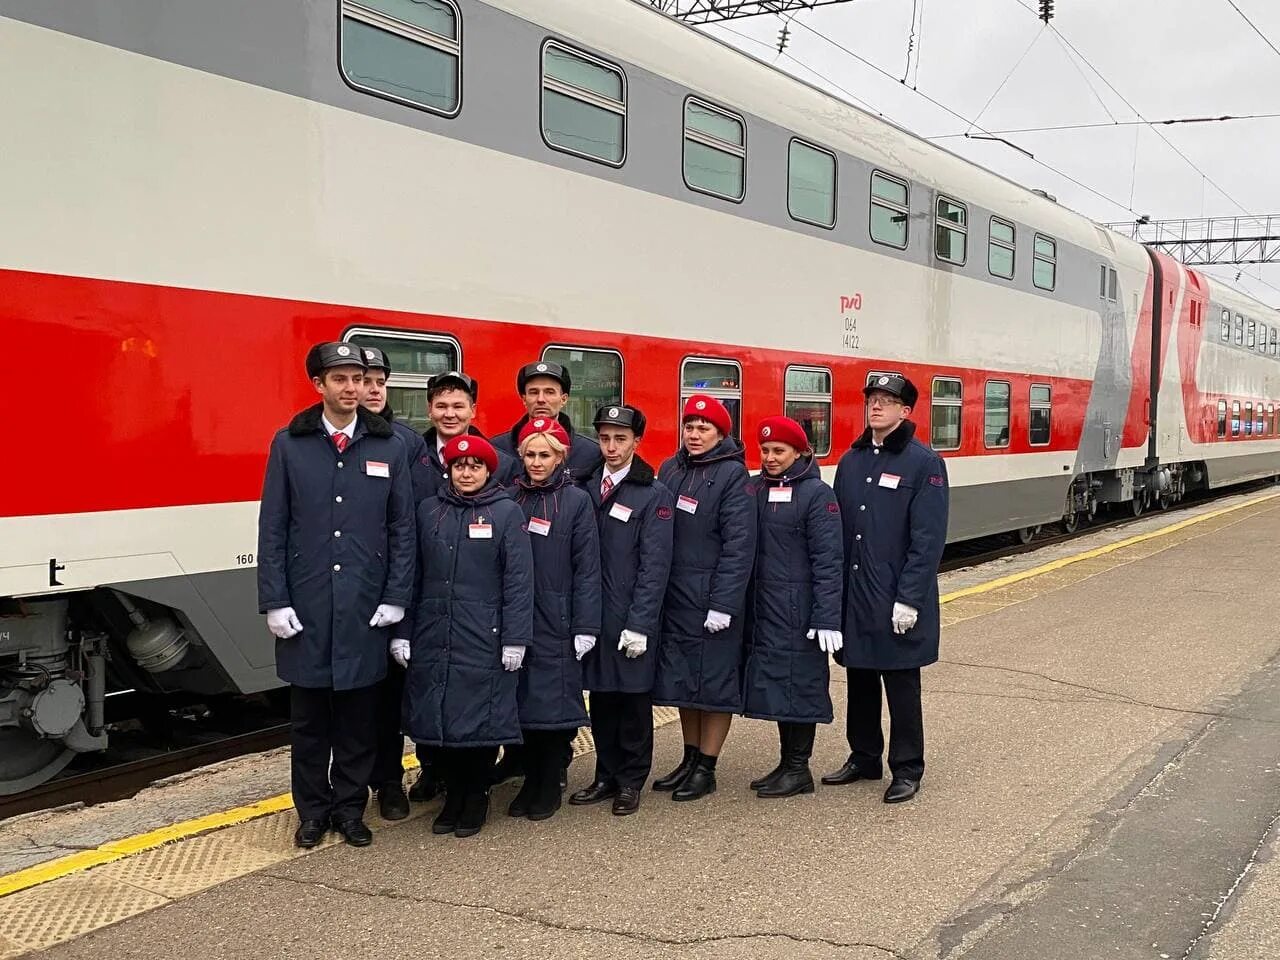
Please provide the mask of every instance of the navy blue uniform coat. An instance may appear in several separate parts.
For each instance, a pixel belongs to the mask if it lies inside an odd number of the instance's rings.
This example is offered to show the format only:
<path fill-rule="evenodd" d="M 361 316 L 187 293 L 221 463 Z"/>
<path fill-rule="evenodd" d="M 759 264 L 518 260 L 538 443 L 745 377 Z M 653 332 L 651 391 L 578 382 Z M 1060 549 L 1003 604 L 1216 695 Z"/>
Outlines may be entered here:
<path fill-rule="evenodd" d="M 676 499 L 671 571 L 664 604 L 662 633 L 653 698 L 655 703 L 718 712 L 741 712 L 741 671 L 744 641 L 745 595 L 754 560 L 756 540 L 755 498 L 744 463 L 743 446 L 728 436 L 710 451 L 695 457 L 682 450 L 663 464 L 658 477 Z M 703 625 L 710 609 L 732 616 L 731 627 L 712 635 Z M 698 503 L 694 513 L 679 508 L 681 496 Z"/>
<path fill-rule="evenodd" d="M 422 436 L 405 423 L 397 418 L 391 406 L 387 403 L 380 416 L 389 423 L 395 434 L 405 444 L 409 465 L 415 505 L 435 493 L 434 484 L 423 463 L 425 449 Z"/>
<path fill-rule="evenodd" d="M 404 728 L 415 742 L 432 746 L 476 747 L 515 743 L 521 740 L 517 703 L 518 673 L 503 670 L 501 659 L 503 645 L 528 645 L 532 638 L 533 555 L 523 527 L 523 514 L 505 489 L 492 478 L 482 490 L 468 498 L 446 484 L 439 494 L 418 506 L 418 584 L 410 623 L 411 647 L 403 706 Z M 471 537 L 471 524 L 489 525 L 492 537 L 485 539 Z"/>
<path fill-rule="evenodd" d="M 519 709 L 521 727 L 535 730 L 573 729 L 589 724 L 584 702 L 582 664 L 576 658 L 573 637 L 579 634 L 599 637 L 601 625 L 601 593 L 599 540 L 592 504 L 586 492 L 571 482 L 567 471 L 561 465 L 544 485 L 534 486 L 525 475 L 517 479 L 514 495 L 526 518 L 539 518 L 552 524 L 547 536 L 530 533 L 534 562 L 534 614 L 533 637 L 520 672 Z"/>
<path fill-rule="evenodd" d="M 306 688 L 359 689 L 376 683 L 386 674 L 388 641 L 399 627 L 369 628 L 368 623 L 379 604 L 409 606 L 414 576 L 414 512 L 409 465 L 404 446 L 384 419 L 359 408 L 353 439 L 341 455 L 323 428 L 321 404 L 305 409 L 272 439 L 259 516 L 258 565 L 259 612 L 293 606 L 304 630 L 296 637 L 276 641 L 276 672 L 283 682 Z"/>
<path fill-rule="evenodd" d="M 793 723 L 829 723 L 833 716 L 829 687 L 829 657 L 808 634 L 811 629 L 842 630 L 843 557 L 841 518 L 834 491 L 822 480 L 820 468 L 811 458 L 801 458 L 789 474 L 775 479 L 762 473 L 753 480 L 757 492 L 758 536 L 754 570 L 748 596 L 749 615 L 743 713 L 747 717 Z M 770 498 L 771 489 L 790 489 L 790 502 Z"/>
<path fill-rule="evenodd" d="M 596 437 L 576 432 L 569 416 L 561 412 L 557 419 L 569 436 L 571 443 L 565 466 L 573 481 L 579 485 L 584 484 L 603 462 Z M 525 415 L 509 431 L 495 435 L 489 440 L 495 449 L 516 461 L 516 475 L 523 474 L 523 467 L 519 453 L 518 437 L 520 432 L 531 418 Z"/>
<path fill-rule="evenodd" d="M 437 430 L 433 427 L 427 429 L 422 436 L 422 448 L 420 452 L 418 465 L 422 472 L 421 483 L 426 497 L 439 495 L 443 489 L 449 485 L 448 470 L 439 456 Z M 498 469 L 494 475 L 500 486 L 510 487 L 519 471 L 515 459 L 498 450 Z M 468 427 L 467 435 L 484 437 L 482 433 L 473 427 Z"/>
<path fill-rule="evenodd" d="M 598 469 L 584 486 L 595 507 L 600 539 L 603 604 L 603 632 L 596 647 L 583 659 L 585 688 L 593 692 L 649 693 L 653 687 L 659 646 L 661 609 L 670 571 L 673 530 L 673 496 L 657 479 L 651 466 L 636 456 L 624 478 L 603 501 L 599 493 L 604 469 Z M 648 637 L 646 654 L 629 659 L 618 648 L 620 634 L 625 628 Z"/>
<path fill-rule="evenodd" d="M 938 454 L 914 438 L 915 424 L 906 420 L 877 448 L 873 446 L 869 428 L 842 457 L 837 469 L 835 488 L 842 515 L 845 559 L 844 648 L 837 660 L 847 667 L 881 670 L 911 669 L 934 663 L 939 657 L 940 619 L 937 573 L 946 538 L 949 498 L 946 465 Z M 901 637 L 893 632 L 892 613 L 896 601 L 918 610 L 917 624 Z"/>

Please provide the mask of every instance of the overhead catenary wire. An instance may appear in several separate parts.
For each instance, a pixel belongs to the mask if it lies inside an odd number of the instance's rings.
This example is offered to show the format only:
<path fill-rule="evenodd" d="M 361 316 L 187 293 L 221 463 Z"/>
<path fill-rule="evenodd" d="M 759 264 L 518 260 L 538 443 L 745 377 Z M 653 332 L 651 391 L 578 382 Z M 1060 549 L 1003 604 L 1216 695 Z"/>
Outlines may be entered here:
<path fill-rule="evenodd" d="M 1270 48 L 1274 52 L 1280 56 L 1280 49 L 1276 45 L 1237 4 L 1234 0 L 1225 0 L 1245 22 Z"/>
<path fill-rule="evenodd" d="M 1120 120 L 1055 124 L 1040 126 L 996 129 L 988 132 L 1000 135 L 1088 130 L 1151 126 L 1191 125 L 1242 121 L 1280 119 L 1280 113 L 1259 113 L 1257 114 L 1227 114 L 1216 116 L 1169 118 L 1153 120 Z M 937 140 L 964 137 L 964 132 L 933 135 L 924 139 Z"/>

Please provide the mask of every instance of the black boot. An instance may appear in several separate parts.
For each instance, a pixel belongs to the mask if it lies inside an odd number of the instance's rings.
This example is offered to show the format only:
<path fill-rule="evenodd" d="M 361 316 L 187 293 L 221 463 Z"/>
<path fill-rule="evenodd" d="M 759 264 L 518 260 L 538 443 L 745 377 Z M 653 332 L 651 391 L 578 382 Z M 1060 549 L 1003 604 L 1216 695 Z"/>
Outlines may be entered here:
<path fill-rule="evenodd" d="M 476 786 L 465 795 L 464 805 L 458 818 L 454 835 L 459 838 L 465 838 L 478 834 L 486 823 L 489 806 L 490 793 L 488 786 Z"/>
<path fill-rule="evenodd" d="M 717 758 L 698 752 L 691 772 L 671 796 L 674 801 L 687 801 L 696 800 L 715 792 L 716 788 L 715 770 Z"/>
<path fill-rule="evenodd" d="M 444 803 L 440 812 L 432 823 L 432 833 L 440 835 L 452 833 L 456 830 L 465 802 L 465 793 L 461 789 L 453 788 L 447 788 Z"/>
<path fill-rule="evenodd" d="M 427 764 L 422 766 L 419 774 L 415 782 L 409 790 L 407 796 L 409 800 L 422 803 L 428 802 L 440 792 L 440 784 L 431 765 Z"/>
<path fill-rule="evenodd" d="M 761 787 L 756 794 L 761 798 L 781 798 L 814 792 L 815 786 L 809 763 L 815 735 L 815 724 L 783 724 L 784 741 L 783 770 L 780 776 L 771 783 Z"/>
<path fill-rule="evenodd" d="M 768 785 L 778 778 L 784 772 L 788 739 L 787 724 L 777 723 L 778 728 L 780 745 L 780 762 L 768 773 L 749 782 L 749 789 L 758 790 Z"/>
<path fill-rule="evenodd" d="M 563 760 L 560 745 L 555 739 L 549 737 L 547 742 L 537 753 L 536 789 L 528 811 L 528 819 L 532 821 L 541 821 L 551 818 L 561 807 L 563 794 L 560 782 Z"/>
<path fill-rule="evenodd" d="M 666 776 L 656 779 L 651 786 L 653 790 L 661 792 L 673 791 L 682 784 L 692 771 L 696 763 L 699 752 L 697 747 L 686 744 L 683 758 L 680 764 Z"/>

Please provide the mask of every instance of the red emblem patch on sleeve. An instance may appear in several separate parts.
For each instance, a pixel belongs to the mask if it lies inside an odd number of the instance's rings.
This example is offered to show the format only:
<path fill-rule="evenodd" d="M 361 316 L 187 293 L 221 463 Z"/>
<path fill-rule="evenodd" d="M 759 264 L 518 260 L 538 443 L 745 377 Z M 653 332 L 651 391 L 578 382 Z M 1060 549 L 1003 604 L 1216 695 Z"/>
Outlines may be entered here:
<path fill-rule="evenodd" d="M 655 512 L 659 520 L 670 520 L 673 515 L 673 511 L 670 507 L 664 506 L 659 506 Z"/>
<path fill-rule="evenodd" d="M 840 513 L 840 508 L 837 502 L 831 502 L 827 504 L 827 512 L 834 514 Z"/>
<path fill-rule="evenodd" d="M 940 487 L 945 486 L 945 480 L 943 476 L 939 475 L 930 475 L 927 481 L 932 485 Z"/>

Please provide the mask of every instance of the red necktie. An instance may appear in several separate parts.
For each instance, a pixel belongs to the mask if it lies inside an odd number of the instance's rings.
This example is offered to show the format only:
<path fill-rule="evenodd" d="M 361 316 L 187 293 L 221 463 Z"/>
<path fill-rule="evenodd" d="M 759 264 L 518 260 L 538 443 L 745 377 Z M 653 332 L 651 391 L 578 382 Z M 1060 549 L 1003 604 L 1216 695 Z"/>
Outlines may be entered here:
<path fill-rule="evenodd" d="M 348 444 L 349 440 L 348 436 L 342 432 L 337 432 L 332 435 L 333 441 L 339 453 L 344 452 Z"/>
<path fill-rule="evenodd" d="M 610 476 L 606 474 L 603 478 L 601 486 L 601 496 L 602 500 L 607 498 L 614 485 Z"/>

